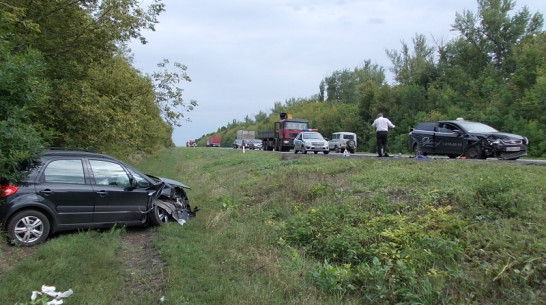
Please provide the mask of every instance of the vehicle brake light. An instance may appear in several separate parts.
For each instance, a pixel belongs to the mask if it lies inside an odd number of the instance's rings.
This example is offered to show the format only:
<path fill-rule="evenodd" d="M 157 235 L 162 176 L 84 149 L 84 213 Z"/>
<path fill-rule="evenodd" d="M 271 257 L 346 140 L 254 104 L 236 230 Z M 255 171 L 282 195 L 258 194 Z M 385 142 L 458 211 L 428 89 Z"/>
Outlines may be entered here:
<path fill-rule="evenodd" d="M 7 185 L 0 185 L 0 198 L 3 198 L 11 195 L 16 193 L 18 189 L 18 187 L 17 186 Z"/>

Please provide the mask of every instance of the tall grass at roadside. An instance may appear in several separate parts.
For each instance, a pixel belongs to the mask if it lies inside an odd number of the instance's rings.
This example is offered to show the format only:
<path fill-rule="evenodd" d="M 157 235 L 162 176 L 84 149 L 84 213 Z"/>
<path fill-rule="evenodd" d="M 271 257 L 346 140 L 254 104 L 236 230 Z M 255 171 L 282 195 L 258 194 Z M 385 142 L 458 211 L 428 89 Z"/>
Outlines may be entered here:
<path fill-rule="evenodd" d="M 143 160 L 135 165 L 143 171 L 181 181 L 192 188 L 188 192 L 190 203 L 202 207 L 198 215 L 183 226 L 174 223 L 158 228 L 159 237 L 154 243 L 165 263 L 165 304 L 481 304 L 544 304 L 546 281 L 546 216 L 544 211 L 546 176 L 546 167 L 465 160 L 446 160 L 384 159 L 282 154 L 267 152 L 204 148 L 178 148 L 162 151 L 155 157 Z M 76 292 L 65 304 L 158 304 L 155 297 L 123 303 L 105 287 L 107 283 L 115 286 L 123 275 L 120 264 L 111 266 L 113 272 L 98 280 L 100 268 L 89 285 L 91 291 L 105 289 L 104 294 L 92 302 L 77 298 L 76 288 L 85 286 L 86 278 L 66 271 L 70 288 L 57 283 L 58 289 L 71 288 Z M 43 245 L 39 250 L 61 248 L 82 264 L 87 256 L 70 246 L 73 237 L 89 243 L 102 239 L 100 250 L 108 266 L 119 249 L 119 237 L 112 233 L 66 234 Z M 0 279 L 0 286 L 8 285 L 13 294 L 34 268 L 45 274 L 43 265 L 34 264 L 38 254 L 21 263 Z M 34 289 L 45 283 L 35 280 L 24 287 Z"/>
<path fill-rule="evenodd" d="M 13 304 L 31 299 L 30 295 L 33 290 L 40 290 L 41 285 L 56 286 L 60 292 L 71 289 L 75 292 L 69 299 L 65 300 L 65 304 L 107 304 L 113 300 L 116 300 L 119 290 L 124 284 L 123 268 L 120 268 L 120 262 L 116 257 L 116 251 L 119 247 L 120 229 L 114 229 L 103 233 L 92 231 L 63 235 L 52 239 L 40 246 L 35 255 L 27 258 L 0 278 L 0 299 L 3 304 Z"/>
<path fill-rule="evenodd" d="M 186 162 L 203 165 L 193 185 L 207 185 L 197 198 L 205 199 L 207 226 L 200 229 L 200 233 L 220 240 L 210 240 L 210 245 L 230 267 L 211 272 L 221 284 L 254 282 L 263 270 L 270 276 L 264 283 L 279 278 L 270 284 L 284 292 L 283 303 L 298 304 L 303 300 L 282 283 L 289 283 L 304 295 L 308 304 L 344 303 L 377 304 L 412 303 L 435 304 L 509 303 L 516 304 L 540 303 L 545 271 L 544 242 L 544 167 L 519 166 L 509 162 L 499 164 L 458 160 L 411 160 L 336 158 L 305 156 L 297 157 L 259 152 L 243 154 L 237 151 L 200 150 Z M 263 304 L 275 302 L 276 298 L 266 293 L 268 285 L 262 284 L 259 296 L 241 287 L 232 293 L 239 304 L 251 304 L 259 298 Z M 252 270 L 257 261 L 268 261 Z M 486 239 L 494 239 L 494 243 L 481 244 Z M 214 297 L 208 293 L 197 299 Z M 201 164 L 199 157 L 210 160 Z M 486 249 L 494 245 L 494 251 Z"/>

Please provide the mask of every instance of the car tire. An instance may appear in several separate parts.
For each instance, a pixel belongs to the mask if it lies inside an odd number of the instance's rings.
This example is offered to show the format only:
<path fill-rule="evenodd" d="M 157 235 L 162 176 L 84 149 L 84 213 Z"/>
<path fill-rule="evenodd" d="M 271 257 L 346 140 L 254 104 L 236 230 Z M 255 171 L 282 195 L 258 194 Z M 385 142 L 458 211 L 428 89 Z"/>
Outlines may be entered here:
<path fill-rule="evenodd" d="M 40 211 L 34 210 L 23 210 L 11 217 L 7 224 L 7 232 L 11 240 L 16 244 L 23 246 L 32 246 L 44 242 L 50 234 L 50 221 L 48 217 Z"/>
<path fill-rule="evenodd" d="M 150 211 L 149 216 L 149 220 L 151 225 L 156 226 L 160 226 L 168 222 L 168 218 L 169 216 L 167 212 L 162 208 L 157 205 L 154 204 L 152 211 Z"/>
<path fill-rule="evenodd" d="M 469 147 L 468 147 L 466 151 L 465 156 L 470 159 L 483 159 L 483 150 L 478 146 L 480 145 L 474 145 Z"/>
<path fill-rule="evenodd" d="M 354 140 L 348 140 L 346 143 L 346 148 L 349 152 L 354 153 L 352 152 L 356 149 L 356 145 Z"/>
<path fill-rule="evenodd" d="M 415 156 L 421 155 L 425 156 L 426 154 L 423 149 L 421 145 L 417 143 L 415 143 L 413 147 L 413 151 Z"/>

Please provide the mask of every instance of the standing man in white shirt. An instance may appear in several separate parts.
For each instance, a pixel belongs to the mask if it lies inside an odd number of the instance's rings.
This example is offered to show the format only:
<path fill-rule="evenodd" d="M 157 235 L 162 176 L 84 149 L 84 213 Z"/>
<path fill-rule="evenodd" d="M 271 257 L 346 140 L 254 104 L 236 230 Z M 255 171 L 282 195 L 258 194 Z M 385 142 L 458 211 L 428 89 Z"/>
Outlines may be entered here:
<path fill-rule="evenodd" d="M 395 125 L 388 119 L 383 117 L 383 113 L 379 113 L 376 119 L 372 125 L 376 130 L 377 143 L 378 155 L 380 157 L 389 157 L 388 152 L 388 148 L 387 144 L 388 140 L 388 132 L 389 128 L 395 128 Z"/>

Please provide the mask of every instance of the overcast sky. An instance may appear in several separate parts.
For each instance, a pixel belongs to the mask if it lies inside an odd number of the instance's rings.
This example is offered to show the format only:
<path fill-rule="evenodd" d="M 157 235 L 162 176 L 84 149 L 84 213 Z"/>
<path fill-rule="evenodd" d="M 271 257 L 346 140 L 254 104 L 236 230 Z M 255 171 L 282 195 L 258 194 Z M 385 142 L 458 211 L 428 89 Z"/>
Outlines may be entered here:
<path fill-rule="evenodd" d="M 451 29 L 456 13 L 464 10 L 477 11 L 477 0 L 229 0 L 164 0 L 166 11 L 161 14 L 155 32 L 144 32 L 149 44 L 134 43 L 130 46 L 134 55 L 134 66 L 147 75 L 158 70 L 157 64 L 165 58 L 186 65 L 192 82 L 182 84 L 185 101 L 196 100 L 199 104 L 194 111 L 185 114 L 191 119 L 173 132 L 173 141 L 178 146 L 184 146 L 186 142 L 212 132 L 234 120 L 243 121 L 246 115 L 252 118 L 260 111 L 270 114 L 275 102 L 283 102 L 292 98 L 309 98 L 318 93 L 320 81 L 335 71 L 360 67 L 366 59 L 384 68 L 389 77 L 391 64 L 384 50 L 400 50 L 402 40 L 412 46 L 412 40 L 416 34 L 424 34 L 431 45 L 436 41 L 448 41 L 457 35 Z M 517 0 L 516 12 L 526 5 L 532 13 L 538 12 L 546 14 L 546 0 Z"/>

